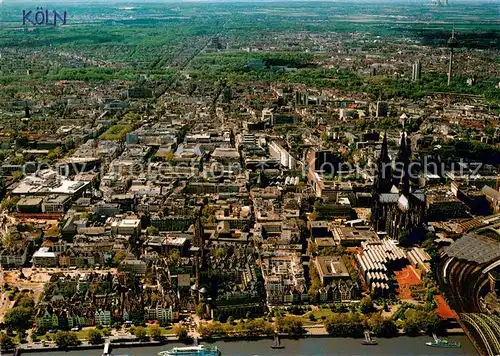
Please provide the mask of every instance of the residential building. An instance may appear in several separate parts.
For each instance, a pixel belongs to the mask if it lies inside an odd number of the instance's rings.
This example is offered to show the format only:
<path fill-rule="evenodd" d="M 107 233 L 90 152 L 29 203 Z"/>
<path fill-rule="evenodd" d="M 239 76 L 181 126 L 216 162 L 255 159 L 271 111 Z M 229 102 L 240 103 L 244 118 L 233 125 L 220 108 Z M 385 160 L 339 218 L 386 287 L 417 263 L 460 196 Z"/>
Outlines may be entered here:
<path fill-rule="evenodd" d="M 111 312 L 108 310 L 104 310 L 100 309 L 95 312 L 95 317 L 94 315 L 95 321 L 95 325 L 97 326 L 101 325 L 102 326 L 107 326 L 111 325 Z"/>

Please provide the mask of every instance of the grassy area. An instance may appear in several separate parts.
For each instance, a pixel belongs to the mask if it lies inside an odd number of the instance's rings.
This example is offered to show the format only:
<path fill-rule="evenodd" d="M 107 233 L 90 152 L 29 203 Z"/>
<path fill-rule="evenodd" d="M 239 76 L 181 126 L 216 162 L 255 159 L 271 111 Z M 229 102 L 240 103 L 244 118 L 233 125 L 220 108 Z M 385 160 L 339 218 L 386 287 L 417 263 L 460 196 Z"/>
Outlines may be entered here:
<path fill-rule="evenodd" d="M 93 327 L 88 327 L 74 332 L 80 340 L 86 340 L 88 336 L 89 329 L 93 329 Z M 55 334 L 51 333 L 47 333 L 47 334 L 41 336 L 37 336 L 40 341 L 51 341 Z M 166 335 L 165 336 L 174 334 L 173 329 L 171 328 L 160 327 L 161 332 L 162 330 L 162 335 Z M 146 326 L 146 330 L 149 335 L 149 331 L 150 327 L 151 326 Z M 103 329 L 99 330 L 102 334 L 102 330 Z M 113 329 L 107 328 L 111 331 Z"/>
<path fill-rule="evenodd" d="M 78 339 L 82 340 L 86 340 L 88 336 L 88 333 L 90 329 L 95 329 L 92 327 L 86 327 L 88 328 L 84 328 L 78 331 L 70 331 L 73 332 L 77 335 Z M 41 336 L 37 336 L 39 340 L 51 341 L 55 334 L 53 333 L 48 333 L 46 334 Z M 102 334 L 102 330 L 100 330 L 101 332 Z M 110 330 L 109 327 L 108 330 Z"/>
<path fill-rule="evenodd" d="M 160 327 L 161 332 L 162 330 L 162 335 L 170 335 L 174 334 L 172 328 L 168 328 Z M 149 328 L 150 330 L 150 325 L 146 326 L 146 328 L 148 335 L 150 334 Z"/>
<path fill-rule="evenodd" d="M 162 328 L 162 331 L 163 335 L 173 335 L 174 333 L 172 328 Z"/>
<path fill-rule="evenodd" d="M 304 325 L 311 325 L 320 324 L 323 322 L 322 317 L 328 318 L 329 317 L 334 314 L 331 310 L 332 309 L 318 309 L 320 310 L 315 310 L 307 313 L 302 317 Z M 308 317 L 312 314 L 313 314 L 316 320 L 317 321 L 311 321 Z"/>
<path fill-rule="evenodd" d="M 83 329 L 75 332 L 78 338 L 79 339 L 84 340 L 82 339 L 87 339 L 89 330 L 89 328 L 85 329 Z"/>

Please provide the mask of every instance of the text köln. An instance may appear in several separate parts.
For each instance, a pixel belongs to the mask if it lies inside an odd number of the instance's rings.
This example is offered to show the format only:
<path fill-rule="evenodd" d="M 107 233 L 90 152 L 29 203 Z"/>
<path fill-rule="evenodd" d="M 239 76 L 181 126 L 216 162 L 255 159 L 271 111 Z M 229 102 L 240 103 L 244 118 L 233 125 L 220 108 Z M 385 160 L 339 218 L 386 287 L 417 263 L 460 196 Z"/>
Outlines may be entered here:
<path fill-rule="evenodd" d="M 22 15 L 23 25 L 46 26 L 50 25 L 55 26 L 59 24 L 65 25 L 67 21 L 67 14 L 66 10 L 61 13 L 54 10 L 50 11 L 46 9 L 41 8 L 37 8 L 36 11 L 27 10 L 23 10 Z"/>

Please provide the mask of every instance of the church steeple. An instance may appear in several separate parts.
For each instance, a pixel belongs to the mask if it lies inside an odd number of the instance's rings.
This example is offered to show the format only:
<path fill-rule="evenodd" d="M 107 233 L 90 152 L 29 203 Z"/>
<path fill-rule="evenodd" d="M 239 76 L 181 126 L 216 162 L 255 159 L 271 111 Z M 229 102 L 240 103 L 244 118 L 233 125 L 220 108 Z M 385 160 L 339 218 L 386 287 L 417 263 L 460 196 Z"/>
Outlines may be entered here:
<path fill-rule="evenodd" d="M 407 136 L 406 132 L 403 132 L 402 145 L 401 144 L 402 151 L 403 173 L 401 185 L 402 187 L 402 193 L 406 196 L 408 196 L 410 192 L 409 168 L 409 151 L 407 141 Z"/>
<path fill-rule="evenodd" d="M 201 217 L 199 214 L 196 218 L 194 228 L 194 237 L 193 242 L 195 247 L 202 248 L 203 246 L 203 233 L 204 235 L 203 226 L 201 221 Z"/>
<path fill-rule="evenodd" d="M 408 136 L 406 132 L 406 123 L 407 117 L 404 113 L 401 117 L 403 121 L 403 128 L 397 162 L 396 163 L 396 167 L 399 171 L 396 175 L 399 181 L 397 185 L 399 185 L 400 190 L 403 195 L 408 196 L 410 192 L 409 162 L 410 156 L 410 150 L 408 142 Z"/>
<path fill-rule="evenodd" d="M 383 139 L 382 144 L 381 152 L 379 160 L 380 161 L 384 163 L 388 163 L 390 162 L 390 158 L 388 152 L 388 148 L 387 133 L 385 130 Z"/>
<path fill-rule="evenodd" d="M 381 151 L 377 163 L 377 174 L 375 178 L 374 185 L 374 192 L 377 194 L 385 193 L 389 192 L 392 186 L 392 178 L 391 161 L 388 152 L 388 147 L 387 134 L 385 131 L 383 139 Z"/>

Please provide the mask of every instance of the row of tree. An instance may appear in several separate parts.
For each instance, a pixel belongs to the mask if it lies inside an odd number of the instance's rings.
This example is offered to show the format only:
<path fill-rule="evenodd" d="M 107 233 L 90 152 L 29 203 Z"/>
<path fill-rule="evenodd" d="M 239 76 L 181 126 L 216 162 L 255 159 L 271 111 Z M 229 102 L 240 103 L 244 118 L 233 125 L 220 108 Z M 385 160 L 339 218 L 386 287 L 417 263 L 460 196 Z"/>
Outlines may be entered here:
<path fill-rule="evenodd" d="M 364 330 L 371 330 L 376 336 L 383 337 L 396 337 L 400 328 L 408 335 L 415 336 L 424 333 L 432 333 L 439 332 L 442 326 L 442 322 L 433 310 L 425 310 L 422 308 L 412 308 L 407 309 L 402 313 L 396 313 L 394 318 L 386 318 L 377 313 L 369 316 L 351 312 L 347 313 L 336 313 L 326 319 L 324 323 L 326 329 L 331 336 L 340 337 L 362 337 Z"/>
<path fill-rule="evenodd" d="M 327 331 L 331 336 L 340 337 L 361 337 L 366 329 L 371 330 L 376 336 L 383 337 L 392 337 L 396 336 L 398 332 L 398 328 L 396 324 L 392 319 L 383 317 L 379 314 L 374 314 L 369 317 L 364 316 L 358 313 L 336 313 L 326 319 L 324 324 Z"/>
<path fill-rule="evenodd" d="M 242 321 L 234 325 L 230 323 L 223 324 L 219 322 L 201 323 L 198 328 L 198 331 L 202 337 L 210 338 L 211 337 L 240 336 L 251 336 L 272 335 L 274 332 L 274 328 L 273 323 L 265 321 L 262 319 L 253 319 L 255 320 Z"/>

